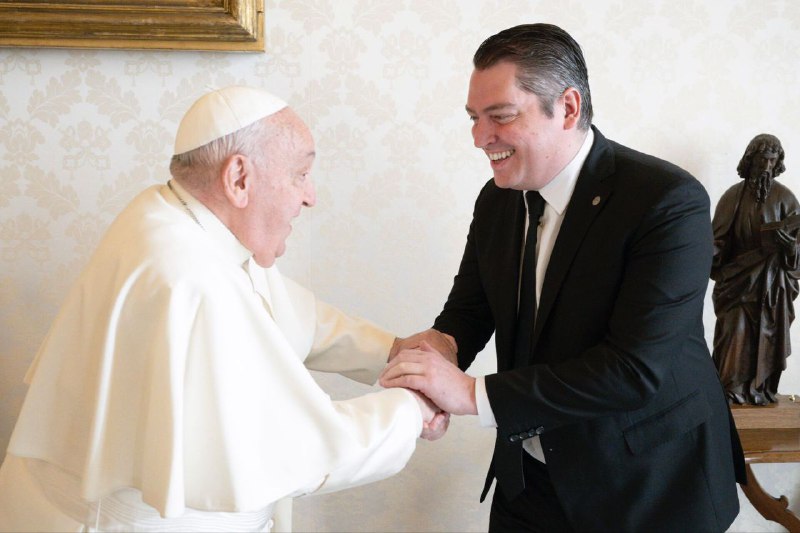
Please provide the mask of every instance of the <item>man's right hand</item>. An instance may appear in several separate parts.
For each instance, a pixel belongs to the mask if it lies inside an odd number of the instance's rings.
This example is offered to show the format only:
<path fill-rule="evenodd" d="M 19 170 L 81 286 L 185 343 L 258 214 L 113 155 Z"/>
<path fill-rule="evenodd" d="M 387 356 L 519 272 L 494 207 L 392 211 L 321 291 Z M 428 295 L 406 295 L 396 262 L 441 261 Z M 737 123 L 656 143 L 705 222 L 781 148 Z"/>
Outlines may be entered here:
<path fill-rule="evenodd" d="M 388 360 L 391 361 L 401 350 L 408 349 L 418 349 L 424 341 L 442 355 L 449 361 L 458 367 L 457 356 L 457 343 L 453 337 L 432 328 L 404 338 L 396 338 L 390 351 Z"/>
<path fill-rule="evenodd" d="M 385 388 L 398 387 L 419 391 L 428 400 L 433 402 L 439 409 L 457 415 L 469 414 L 478 415 L 475 393 L 475 378 L 466 374 L 446 359 L 424 341 L 419 349 L 408 349 L 401 352 L 388 364 L 379 377 L 379 384 Z"/>

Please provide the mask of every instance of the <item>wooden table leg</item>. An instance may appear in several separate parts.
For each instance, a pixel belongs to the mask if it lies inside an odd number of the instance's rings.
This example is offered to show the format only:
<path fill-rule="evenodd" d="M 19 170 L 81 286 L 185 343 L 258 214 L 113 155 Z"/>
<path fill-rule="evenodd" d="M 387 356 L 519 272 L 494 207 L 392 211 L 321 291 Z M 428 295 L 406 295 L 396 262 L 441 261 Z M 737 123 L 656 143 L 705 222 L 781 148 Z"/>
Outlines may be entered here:
<path fill-rule="evenodd" d="M 746 464 L 747 480 L 747 485 L 740 485 L 744 493 L 753 506 L 764 518 L 778 523 L 787 528 L 790 533 L 800 533 L 800 518 L 788 509 L 788 501 L 786 497 L 782 495 L 777 499 L 765 492 L 756 479 L 749 463 Z"/>

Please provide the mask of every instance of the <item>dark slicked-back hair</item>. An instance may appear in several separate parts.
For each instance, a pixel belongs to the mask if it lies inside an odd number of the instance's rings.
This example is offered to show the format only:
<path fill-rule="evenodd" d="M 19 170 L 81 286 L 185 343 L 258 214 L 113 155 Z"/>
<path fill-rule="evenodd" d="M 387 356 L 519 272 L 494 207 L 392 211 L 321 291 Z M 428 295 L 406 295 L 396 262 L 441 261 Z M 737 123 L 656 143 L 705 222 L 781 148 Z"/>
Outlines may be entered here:
<path fill-rule="evenodd" d="M 520 25 L 502 31 L 488 38 L 480 45 L 473 58 L 474 69 L 481 70 L 489 68 L 503 61 L 511 62 L 517 66 L 517 83 L 520 88 L 539 97 L 543 111 L 549 118 L 553 117 L 554 104 L 567 88 L 573 87 L 581 94 L 581 112 L 579 128 L 585 130 L 590 127 L 593 115 L 587 69 L 580 46 L 570 35 L 557 26 L 539 23 Z"/>
<path fill-rule="evenodd" d="M 785 171 L 784 158 L 785 154 L 780 141 L 777 137 L 769 134 L 759 134 L 750 141 L 737 167 L 737 172 L 741 178 L 746 180 L 749 178 L 751 162 L 754 155 L 761 153 L 773 153 L 779 156 L 773 171 L 772 177 L 775 178 Z"/>

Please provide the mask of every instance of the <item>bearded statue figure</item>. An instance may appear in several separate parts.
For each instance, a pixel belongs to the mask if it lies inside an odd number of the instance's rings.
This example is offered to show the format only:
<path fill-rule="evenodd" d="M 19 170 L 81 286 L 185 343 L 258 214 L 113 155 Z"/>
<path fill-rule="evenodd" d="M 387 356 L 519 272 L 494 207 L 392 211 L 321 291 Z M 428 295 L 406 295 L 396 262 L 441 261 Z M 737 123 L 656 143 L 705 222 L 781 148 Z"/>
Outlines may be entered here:
<path fill-rule="evenodd" d="M 714 240 L 714 256 L 711 277 L 715 282 L 713 301 L 717 319 L 714 338 L 713 359 L 730 403 L 764 405 L 775 401 L 781 373 L 791 352 L 790 325 L 794 318 L 793 302 L 799 291 L 800 263 L 797 236 L 800 225 L 800 203 L 789 189 L 775 180 L 784 170 L 784 151 L 779 140 L 772 135 L 760 134 L 750 142 L 737 168 L 741 182 L 728 189 L 719 200 L 713 220 Z"/>

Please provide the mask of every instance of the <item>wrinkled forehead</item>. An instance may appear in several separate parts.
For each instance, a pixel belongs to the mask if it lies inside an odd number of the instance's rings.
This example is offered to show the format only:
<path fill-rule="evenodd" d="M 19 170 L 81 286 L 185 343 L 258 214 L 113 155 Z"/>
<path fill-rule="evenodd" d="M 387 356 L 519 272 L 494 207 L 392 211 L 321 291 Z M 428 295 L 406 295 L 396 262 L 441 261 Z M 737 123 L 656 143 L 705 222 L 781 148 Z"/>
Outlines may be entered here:
<path fill-rule="evenodd" d="M 300 157 L 306 157 L 309 153 L 313 154 L 315 145 L 312 133 L 309 128 L 299 116 L 291 110 L 288 110 L 290 115 L 290 121 L 288 125 L 293 146 L 291 147 L 296 151 L 296 155 Z"/>
<path fill-rule="evenodd" d="M 291 108 L 286 108 L 266 119 L 270 124 L 272 133 L 269 137 L 269 145 L 273 147 L 273 155 L 285 158 L 306 158 L 314 155 L 315 147 L 313 136 L 310 130 L 303 120 Z"/>

